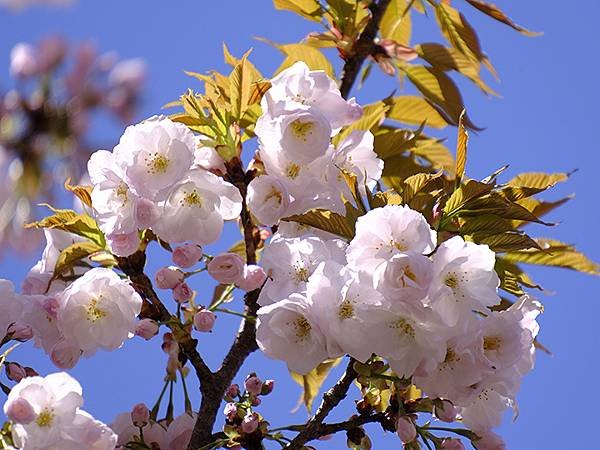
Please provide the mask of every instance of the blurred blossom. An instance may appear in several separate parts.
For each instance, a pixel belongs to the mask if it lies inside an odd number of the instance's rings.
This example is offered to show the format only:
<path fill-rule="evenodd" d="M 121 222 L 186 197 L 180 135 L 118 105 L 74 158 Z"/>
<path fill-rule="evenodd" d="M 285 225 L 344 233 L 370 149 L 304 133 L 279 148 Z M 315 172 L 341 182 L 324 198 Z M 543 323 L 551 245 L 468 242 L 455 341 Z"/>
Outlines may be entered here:
<path fill-rule="evenodd" d="M 75 0 L 0 0 L 0 7 L 5 7 L 14 11 L 20 11 L 27 8 L 32 7 L 39 6 L 58 7 L 62 7 L 69 6 L 75 3 Z"/>

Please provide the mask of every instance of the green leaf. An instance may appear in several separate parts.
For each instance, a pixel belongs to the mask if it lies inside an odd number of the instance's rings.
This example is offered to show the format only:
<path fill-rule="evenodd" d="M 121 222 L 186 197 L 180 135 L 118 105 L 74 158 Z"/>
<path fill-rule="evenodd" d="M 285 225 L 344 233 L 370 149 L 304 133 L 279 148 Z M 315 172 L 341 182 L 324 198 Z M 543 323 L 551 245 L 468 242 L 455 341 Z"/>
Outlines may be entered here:
<path fill-rule="evenodd" d="M 409 8 L 406 0 L 391 0 L 380 22 L 380 30 L 381 36 L 385 39 L 391 39 L 398 43 L 406 46 L 410 46 L 411 28 L 411 17 Z"/>
<path fill-rule="evenodd" d="M 402 184 L 403 189 L 402 192 L 402 198 L 406 204 L 408 203 L 420 192 L 433 181 L 442 176 L 442 172 L 439 172 L 435 174 L 423 173 L 419 173 L 411 176 L 405 179 Z"/>
<path fill-rule="evenodd" d="M 95 243 L 93 242 L 86 241 L 82 242 L 77 242 L 69 246 L 61 251 L 58 257 L 54 268 L 53 279 L 60 277 L 63 273 L 72 269 L 83 260 L 99 252 L 103 252 L 104 249 Z"/>
<path fill-rule="evenodd" d="M 363 114 L 360 119 L 349 126 L 342 129 L 340 133 L 334 137 L 333 142 L 336 144 L 340 143 L 343 139 L 350 135 L 351 132 L 357 130 L 370 130 L 382 123 L 389 108 L 383 101 L 374 103 L 363 106 Z"/>
<path fill-rule="evenodd" d="M 518 265 L 506 260 L 501 256 L 497 255 L 496 260 L 495 269 L 500 279 L 500 288 L 518 297 L 526 293 L 522 288 L 523 286 L 542 290 L 541 286 L 534 282 Z"/>
<path fill-rule="evenodd" d="M 251 69 L 247 60 L 249 53 L 248 51 L 242 58 L 240 62 L 235 66 L 229 77 L 229 83 L 230 101 L 232 109 L 231 112 L 233 117 L 238 121 L 242 118 L 250 102 L 250 98 L 252 93 L 252 84 L 255 80 Z"/>
<path fill-rule="evenodd" d="M 322 70 L 326 72 L 328 76 L 335 78 L 333 67 L 328 58 L 318 49 L 309 45 L 300 43 L 284 44 L 278 44 L 267 39 L 263 38 L 257 38 L 261 41 L 270 44 L 282 52 L 286 57 L 275 73 L 279 73 L 299 61 L 303 61 L 312 70 Z"/>
<path fill-rule="evenodd" d="M 93 218 L 86 214 L 79 214 L 72 210 L 63 210 L 55 209 L 48 205 L 44 205 L 51 209 L 55 214 L 47 217 L 39 221 L 33 222 L 25 225 L 25 228 L 39 228 L 58 229 L 84 237 L 97 244 L 102 248 L 106 248 L 106 241 L 104 235 L 99 229 L 97 224 Z"/>
<path fill-rule="evenodd" d="M 449 123 L 454 125 L 458 125 L 461 113 L 465 108 L 463 100 L 459 90 L 451 78 L 447 76 L 444 72 L 432 67 L 417 65 L 406 65 L 399 68 L 407 75 L 409 79 L 430 103 L 437 107 L 440 114 L 445 113 L 444 119 Z M 471 122 L 466 115 L 464 121 L 466 127 L 476 130 L 481 130 Z"/>
<path fill-rule="evenodd" d="M 535 239 L 542 249 L 526 250 L 506 253 L 503 257 L 509 262 L 558 267 L 566 268 L 589 274 L 600 275 L 600 265 L 594 262 L 578 251 L 572 246 L 556 240 L 548 239 Z"/>
<path fill-rule="evenodd" d="M 92 193 L 92 186 L 88 185 L 70 185 L 71 178 L 67 178 L 64 184 L 64 188 L 68 191 L 72 193 L 85 205 L 91 208 L 92 206 L 91 191 Z"/>
<path fill-rule="evenodd" d="M 539 249 L 538 243 L 526 234 L 515 231 L 506 231 L 506 232 L 495 234 L 489 234 L 486 232 L 479 232 L 468 235 L 466 237 L 476 243 L 488 245 L 496 253 L 535 248 Z"/>
<path fill-rule="evenodd" d="M 391 107 L 387 114 L 387 118 L 393 120 L 403 123 L 414 125 L 420 125 L 424 123 L 427 126 L 437 128 L 444 128 L 449 124 L 440 113 L 425 99 L 419 96 L 406 96 L 394 97 L 391 101 Z"/>
<path fill-rule="evenodd" d="M 417 143 L 421 130 L 400 129 L 392 128 L 381 128 L 374 133 L 374 150 L 377 154 L 379 158 L 385 161 L 389 158 L 402 154 L 406 151 L 415 147 Z"/>
<path fill-rule="evenodd" d="M 464 177 L 467 158 L 467 152 L 468 142 L 469 138 L 468 133 L 464 125 L 464 119 L 466 116 L 465 110 L 463 110 L 460 116 L 458 128 L 457 146 L 456 153 L 456 179 L 458 183 Z"/>
<path fill-rule="evenodd" d="M 323 12 L 318 0 L 273 0 L 274 7 L 279 10 L 288 10 L 300 15 L 307 19 L 317 22 L 320 22 Z"/>
<path fill-rule="evenodd" d="M 351 214 L 344 216 L 327 210 L 319 209 L 313 209 L 304 214 L 291 216 L 281 220 L 296 222 L 300 224 L 314 227 L 337 235 L 351 240 L 354 236 L 354 231 L 356 220 L 358 216 L 357 214 Z"/>
<path fill-rule="evenodd" d="M 426 160 L 431 164 L 433 169 L 438 170 L 442 170 L 446 172 L 449 178 L 453 178 L 455 174 L 455 161 L 454 157 L 447 147 L 439 140 L 420 135 L 416 141 L 416 146 L 410 150 L 414 155 Z"/>
<path fill-rule="evenodd" d="M 320 389 L 331 370 L 338 365 L 342 358 L 338 358 L 333 360 L 329 360 L 319 364 L 316 368 L 304 375 L 292 372 L 290 373 L 295 382 L 301 386 L 303 390 L 298 403 L 298 407 L 302 404 L 304 404 L 308 412 L 311 413 L 312 404 Z"/>
<path fill-rule="evenodd" d="M 516 24 L 503 12 L 495 5 L 491 3 L 486 2 L 479 0 L 466 0 L 467 2 L 480 11 L 498 21 L 505 24 L 519 32 L 527 36 L 538 36 L 543 33 L 529 31 L 523 27 Z"/>
<path fill-rule="evenodd" d="M 518 201 L 518 204 L 526 209 L 532 213 L 536 217 L 540 218 L 562 205 L 568 201 L 573 198 L 573 196 L 569 196 L 556 201 L 544 201 L 533 198 L 526 198 Z M 525 225 L 530 222 L 516 220 L 512 222 L 514 227 L 520 227 Z"/>
<path fill-rule="evenodd" d="M 569 174 L 565 173 L 555 173 L 551 174 L 539 172 L 529 172 L 527 173 L 522 173 L 513 178 L 507 183 L 509 186 L 520 187 L 535 188 L 543 190 L 552 187 L 558 183 L 565 181 L 569 178 Z"/>
<path fill-rule="evenodd" d="M 462 184 L 455 190 L 447 201 L 442 211 L 447 215 L 454 214 L 467 204 L 469 201 L 487 194 L 493 189 L 493 186 L 488 184 L 482 183 L 475 180 L 467 180 L 466 183 Z"/>

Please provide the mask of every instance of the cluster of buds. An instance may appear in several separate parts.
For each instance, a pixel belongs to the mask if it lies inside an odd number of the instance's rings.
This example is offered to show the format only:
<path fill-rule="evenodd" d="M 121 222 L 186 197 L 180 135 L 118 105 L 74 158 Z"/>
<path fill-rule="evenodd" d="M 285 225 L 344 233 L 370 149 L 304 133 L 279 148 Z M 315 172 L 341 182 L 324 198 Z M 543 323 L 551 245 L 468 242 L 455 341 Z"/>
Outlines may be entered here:
<path fill-rule="evenodd" d="M 188 302 L 193 298 L 194 292 L 186 282 L 185 279 L 185 273 L 177 267 L 173 266 L 168 266 L 160 269 L 155 276 L 155 284 L 161 289 L 171 289 L 174 300 L 181 304 Z"/>
<path fill-rule="evenodd" d="M 31 377 L 39 375 L 37 371 L 30 367 L 24 367 L 16 362 L 7 362 L 4 364 L 6 375 L 8 379 L 17 383 L 23 379 L 27 377 Z"/>
<path fill-rule="evenodd" d="M 166 370 L 167 374 L 167 380 L 175 381 L 177 378 L 177 372 L 181 370 L 184 377 L 189 369 L 185 367 L 180 358 L 181 358 L 179 345 L 175 339 L 172 333 L 168 332 L 163 335 L 163 342 L 161 347 L 162 349 L 168 357 Z"/>
<path fill-rule="evenodd" d="M 265 282 L 267 278 L 265 271 L 262 267 L 252 264 L 246 264 L 243 258 L 238 253 L 227 252 L 218 255 L 211 259 L 207 266 L 209 275 L 217 281 L 223 284 L 234 284 L 241 289 L 249 292 L 260 288 Z"/>

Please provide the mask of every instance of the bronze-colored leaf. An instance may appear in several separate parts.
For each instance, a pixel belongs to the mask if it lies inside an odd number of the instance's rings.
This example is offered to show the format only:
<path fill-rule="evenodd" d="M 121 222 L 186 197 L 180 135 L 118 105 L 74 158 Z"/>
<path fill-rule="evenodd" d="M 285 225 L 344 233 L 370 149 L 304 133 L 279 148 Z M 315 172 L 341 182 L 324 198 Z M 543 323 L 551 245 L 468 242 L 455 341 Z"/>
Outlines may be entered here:
<path fill-rule="evenodd" d="M 67 178 L 64 184 L 64 188 L 68 191 L 73 193 L 83 204 L 91 208 L 92 206 L 91 191 L 92 193 L 92 186 L 86 185 L 70 185 L 71 178 Z"/>
<path fill-rule="evenodd" d="M 521 26 L 520 26 L 515 23 L 502 11 L 495 5 L 491 3 L 486 2 L 479 0 L 466 0 L 467 2 L 480 11 L 498 21 L 505 24 L 519 32 L 527 36 L 538 36 L 544 33 L 530 31 Z"/>
<path fill-rule="evenodd" d="M 319 364 L 316 368 L 304 375 L 292 372 L 290 373 L 295 382 L 299 384 L 302 388 L 302 393 L 298 403 L 298 407 L 302 404 L 304 404 L 308 412 L 311 413 L 312 404 L 315 398 L 318 394 L 321 387 L 325 381 L 330 371 L 339 364 L 342 358 L 338 358 L 333 360 L 329 360 Z"/>
<path fill-rule="evenodd" d="M 464 109 L 461 114 L 459 119 L 458 132 L 457 142 L 456 157 L 456 178 L 458 183 L 463 177 L 465 172 L 467 157 L 467 151 L 469 136 L 464 124 L 464 118 L 467 116 Z"/>
<path fill-rule="evenodd" d="M 387 118 L 392 120 L 411 125 L 420 125 L 424 123 L 426 127 L 443 128 L 449 124 L 440 113 L 425 99 L 421 97 L 406 95 L 407 96 L 394 97 L 391 101 L 391 107 L 387 114 Z"/>

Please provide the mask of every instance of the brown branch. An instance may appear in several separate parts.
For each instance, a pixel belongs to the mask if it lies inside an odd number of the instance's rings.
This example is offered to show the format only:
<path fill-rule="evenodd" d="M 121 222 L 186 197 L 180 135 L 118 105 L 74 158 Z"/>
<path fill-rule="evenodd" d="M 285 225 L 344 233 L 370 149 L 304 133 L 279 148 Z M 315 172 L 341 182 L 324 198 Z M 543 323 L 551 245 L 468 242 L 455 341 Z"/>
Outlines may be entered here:
<path fill-rule="evenodd" d="M 220 368 L 215 374 L 211 384 L 201 386 L 202 399 L 197 421 L 196 421 L 187 450 L 195 450 L 209 444 L 214 441 L 213 429 L 217 414 L 226 390 L 248 356 L 258 348 L 256 341 L 256 326 L 254 320 L 244 320 L 242 328 L 238 333 Z M 253 172 L 244 172 L 242 162 L 237 158 L 227 163 L 227 179 L 238 188 L 242 197 L 242 210 L 240 216 L 243 229 L 247 264 L 256 264 L 256 249 L 260 239 L 257 227 L 254 224 L 245 202 L 247 187 L 254 176 Z M 255 318 L 259 307 L 257 302 L 260 289 L 246 293 L 244 297 L 245 308 L 244 312 L 247 317 Z"/>
<path fill-rule="evenodd" d="M 319 434 L 323 426 L 323 422 L 327 416 L 347 395 L 349 389 L 357 375 L 353 365 L 355 361 L 353 358 L 350 358 L 347 368 L 343 375 L 334 386 L 323 395 L 323 399 L 315 414 L 310 418 L 305 427 L 285 448 L 285 450 L 298 450 L 302 448 L 306 442 L 328 433 Z"/>
<path fill-rule="evenodd" d="M 376 50 L 376 46 L 374 41 L 377 36 L 378 31 L 381 20 L 391 0 L 373 0 L 369 7 L 371 14 L 371 18 L 367 25 L 354 45 L 353 54 L 347 59 L 343 67 L 342 77 L 340 91 L 343 97 L 347 98 L 363 64 L 364 60 Z"/>
<path fill-rule="evenodd" d="M 212 372 L 196 349 L 197 344 L 197 340 L 193 339 L 188 331 L 183 328 L 180 323 L 173 322 L 173 317 L 155 292 L 151 281 L 143 272 L 146 260 L 146 256 L 143 251 L 139 251 L 126 258 L 121 257 L 117 258 L 119 267 L 130 279 L 137 292 L 145 299 L 150 302 L 151 308 L 153 312 L 151 316 L 161 322 L 165 322 L 171 330 L 183 353 L 191 363 L 194 368 L 201 385 L 210 385 L 214 376 Z"/>

